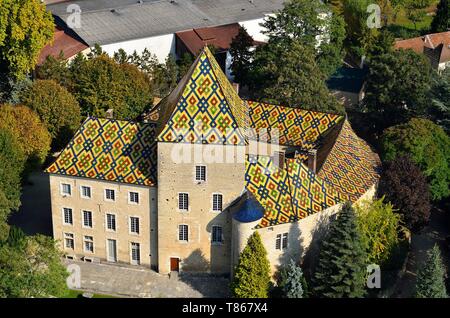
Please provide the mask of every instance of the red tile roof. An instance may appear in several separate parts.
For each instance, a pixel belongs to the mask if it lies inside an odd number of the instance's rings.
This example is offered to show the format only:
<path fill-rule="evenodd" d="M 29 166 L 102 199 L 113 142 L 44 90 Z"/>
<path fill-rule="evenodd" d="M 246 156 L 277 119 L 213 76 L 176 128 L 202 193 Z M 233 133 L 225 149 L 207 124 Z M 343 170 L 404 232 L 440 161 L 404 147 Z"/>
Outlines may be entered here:
<path fill-rule="evenodd" d="M 176 35 L 177 37 L 193 55 L 197 55 L 201 51 L 205 45 L 212 45 L 220 51 L 224 51 L 229 49 L 232 41 L 234 37 L 238 34 L 240 25 L 236 23 L 213 27 L 208 27 L 193 29 L 187 31 L 177 32 Z"/>
<path fill-rule="evenodd" d="M 442 45 L 442 49 L 439 53 L 439 62 L 442 63 L 450 60 L 450 31 L 446 32 L 436 33 L 414 38 L 404 40 L 400 40 L 396 41 L 395 46 L 396 49 L 411 49 L 417 53 L 422 54 L 427 51 L 425 48 L 435 50 L 433 49 L 439 48 L 440 50 L 440 45 Z"/>
<path fill-rule="evenodd" d="M 55 57 L 59 57 L 61 50 L 64 54 L 64 57 L 67 59 L 88 48 L 88 45 L 72 36 L 68 34 L 63 30 L 57 27 L 54 34 L 53 43 L 46 46 L 42 49 L 40 55 L 38 59 L 38 65 L 42 64 L 48 55 Z"/>

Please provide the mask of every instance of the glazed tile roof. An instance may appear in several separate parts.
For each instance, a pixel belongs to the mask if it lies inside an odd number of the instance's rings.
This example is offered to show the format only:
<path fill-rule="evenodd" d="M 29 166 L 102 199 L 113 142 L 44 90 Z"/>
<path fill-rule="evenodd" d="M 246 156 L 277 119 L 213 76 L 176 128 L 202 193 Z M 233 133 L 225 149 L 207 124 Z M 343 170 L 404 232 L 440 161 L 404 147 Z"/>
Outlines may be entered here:
<path fill-rule="evenodd" d="M 257 227 L 264 227 L 297 221 L 315 213 L 344 201 L 342 195 L 305 166 L 301 160 L 295 159 L 287 159 L 285 167 L 282 169 L 277 166 L 269 156 L 255 156 L 249 155 L 246 161 L 246 172 L 245 177 L 246 189 L 255 196 L 258 201 L 265 210 L 265 213 Z"/>
<path fill-rule="evenodd" d="M 358 137 L 352 129 L 348 121 L 345 121 L 332 149 L 328 154 L 321 168 L 318 173 L 318 176 L 329 183 L 348 200 L 354 202 L 374 184 L 379 180 L 380 161 L 378 155 L 372 151 L 369 145 L 363 140 Z"/>
<path fill-rule="evenodd" d="M 151 186 L 156 183 L 156 163 L 157 158 L 155 136 L 155 124 L 146 124 L 88 117 L 72 139 L 53 164 L 46 169 L 48 173 L 83 177 L 141 185 Z"/>

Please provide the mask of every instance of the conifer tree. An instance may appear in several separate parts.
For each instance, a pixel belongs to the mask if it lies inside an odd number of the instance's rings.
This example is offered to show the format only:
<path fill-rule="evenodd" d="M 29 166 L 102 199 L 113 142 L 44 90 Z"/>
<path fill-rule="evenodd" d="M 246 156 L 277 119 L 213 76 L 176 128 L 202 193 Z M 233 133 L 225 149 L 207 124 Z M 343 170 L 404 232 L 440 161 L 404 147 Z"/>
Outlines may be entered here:
<path fill-rule="evenodd" d="M 324 240 L 319 256 L 318 264 L 313 279 L 313 291 L 315 295 L 319 297 L 336 298 L 351 297 L 349 298 L 362 297 L 365 295 L 365 291 L 366 253 L 362 245 L 360 235 L 357 226 L 355 213 L 350 203 L 346 203 L 338 214 L 337 219 L 331 223 L 328 233 Z"/>
<path fill-rule="evenodd" d="M 437 5 L 437 9 L 436 14 L 433 19 L 431 25 L 431 31 L 434 33 L 443 32 L 447 32 L 445 31 L 450 30 L 450 1 L 448 0 L 440 0 L 439 4 Z"/>
<path fill-rule="evenodd" d="M 423 267 L 419 270 L 417 278 L 416 287 L 416 298 L 447 298 L 444 275 L 445 277 L 445 269 L 441 257 L 439 246 L 435 245 L 428 253 L 428 257 Z"/>
<path fill-rule="evenodd" d="M 232 73 L 234 76 L 234 81 L 243 85 L 247 84 L 249 69 L 253 55 L 251 48 L 253 45 L 253 38 L 249 35 L 244 27 L 239 27 L 239 31 L 236 37 L 232 41 L 230 48 L 230 53 L 232 57 L 232 63 L 231 65 Z"/>
<path fill-rule="evenodd" d="M 267 257 L 267 253 L 260 236 L 258 232 L 254 232 L 249 238 L 246 246 L 240 256 L 239 261 L 234 271 L 234 276 L 231 288 L 233 296 L 239 298 L 267 298 L 268 294 L 270 279 L 270 266 Z"/>
<path fill-rule="evenodd" d="M 284 276 L 285 276 L 282 288 L 284 294 L 286 298 L 304 298 L 306 294 L 306 281 L 304 277 L 303 272 L 300 266 L 296 265 L 292 258 L 284 272 Z"/>

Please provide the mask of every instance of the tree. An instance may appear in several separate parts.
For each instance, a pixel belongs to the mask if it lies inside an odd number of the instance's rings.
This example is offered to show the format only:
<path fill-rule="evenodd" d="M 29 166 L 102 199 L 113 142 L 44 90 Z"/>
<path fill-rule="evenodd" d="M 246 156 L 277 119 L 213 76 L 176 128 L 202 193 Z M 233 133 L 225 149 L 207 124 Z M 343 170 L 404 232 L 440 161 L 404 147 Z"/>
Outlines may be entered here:
<path fill-rule="evenodd" d="M 356 206 L 357 222 L 362 241 L 367 254 L 366 262 L 368 263 L 382 264 L 388 259 L 391 252 L 398 242 L 398 230 L 400 222 L 400 215 L 394 212 L 393 206 L 390 202 L 384 203 L 384 198 L 373 201 L 364 201 Z"/>
<path fill-rule="evenodd" d="M 43 163 L 49 151 L 51 142 L 51 137 L 45 125 L 40 120 L 39 116 L 27 107 L 22 105 L 14 106 L 9 105 L 0 105 L 0 128 L 9 130 L 15 137 L 22 152 L 26 157 L 30 168 Z"/>
<path fill-rule="evenodd" d="M 432 1 L 433 0 L 404 0 L 402 4 L 406 11 L 406 14 L 409 20 L 413 22 L 414 26 L 414 29 L 417 30 L 417 23 L 422 22 L 426 16 L 426 12 L 425 9 L 431 5 Z"/>
<path fill-rule="evenodd" d="M 1 242 L 7 239 L 9 232 L 9 226 L 7 222 L 9 216 L 11 212 L 10 205 L 10 203 L 6 197 L 6 196 L 1 188 L 0 189 L 0 244 L 2 243 Z"/>
<path fill-rule="evenodd" d="M 357 225 L 356 216 L 354 211 L 350 203 L 346 203 L 338 214 L 336 220 L 331 223 L 329 230 L 323 242 L 319 255 L 318 264 L 313 277 L 313 291 L 317 297 L 338 298 L 350 297 L 348 298 L 363 297 L 365 293 L 366 253 L 362 244 Z"/>
<path fill-rule="evenodd" d="M 431 99 L 431 102 L 427 111 L 429 116 L 431 120 L 443 128 L 448 135 L 450 132 L 450 68 L 446 68 L 440 76 L 437 72 L 433 72 L 432 82 L 429 99 Z"/>
<path fill-rule="evenodd" d="M 262 25 L 265 29 L 264 33 L 269 37 L 269 41 L 276 41 L 286 50 L 290 50 L 291 41 L 297 41 L 302 45 L 311 48 L 317 55 L 317 64 L 327 78 L 341 65 L 344 53 L 343 47 L 343 43 L 345 36 L 345 23 L 343 19 L 335 13 L 326 5 L 320 1 L 296 0 L 292 0 L 285 3 L 283 8 L 275 15 L 267 17 Z"/>
<path fill-rule="evenodd" d="M 422 115 L 425 113 L 428 92 L 431 84 L 431 68 L 427 58 L 410 50 L 399 50 L 372 58 L 369 62 L 369 73 L 366 88 L 366 92 L 364 100 L 364 105 L 368 111 L 372 112 L 378 119 L 376 123 L 376 129 L 378 133 L 386 127 L 406 121 L 413 116 Z"/>
<path fill-rule="evenodd" d="M 56 58 L 50 55 L 47 56 L 43 64 L 37 66 L 36 71 L 36 76 L 38 79 L 53 80 L 57 83 L 69 90 L 71 90 L 73 86 L 71 74 L 70 70 L 67 66 L 67 62 L 62 51 L 58 58 Z"/>
<path fill-rule="evenodd" d="M 438 200 L 448 197 L 450 193 L 449 187 L 450 179 L 450 137 L 445 133 L 441 127 L 426 119 L 413 118 L 407 123 L 396 126 L 390 127 L 383 133 L 381 141 L 382 145 L 382 154 L 385 161 L 392 161 L 398 156 L 408 154 L 411 158 L 418 166 L 427 178 L 430 186 L 430 190 L 433 200 Z"/>
<path fill-rule="evenodd" d="M 435 33 L 444 32 L 450 30 L 450 2 L 447 0 L 440 0 L 439 4 L 437 5 L 437 9 L 436 14 L 433 19 L 431 25 L 431 32 Z"/>
<path fill-rule="evenodd" d="M 118 119 L 133 119 L 140 115 L 147 108 L 152 105 L 153 97 L 150 80 L 146 74 L 140 72 L 136 66 L 128 64 L 117 64 L 114 60 L 103 53 L 97 56 L 96 52 L 91 59 L 85 59 L 79 58 L 72 63 L 70 67 L 74 84 L 73 92 L 79 103 L 81 108 L 81 112 L 83 116 L 91 115 L 101 117 L 105 117 L 107 109 L 114 109 L 114 116 Z M 132 104 L 128 104 L 131 100 Z"/>
<path fill-rule="evenodd" d="M 448 298 L 445 285 L 445 268 L 442 260 L 441 255 L 439 248 L 436 243 L 428 253 L 428 257 L 424 265 L 420 269 L 417 276 L 416 289 L 416 298 Z"/>
<path fill-rule="evenodd" d="M 267 253 L 261 240 L 259 233 L 255 231 L 249 238 L 246 246 L 240 256 L 239 261 L 234 270 L 234 275 L 231 287 L 232 292 L 234 297 L 243 298 L 267 298 L 268 294 L 270 279 L 270 267 L 269 262 L 267 259 Z"/>
<path fill-rule="evenodd" d="M 231 43 L 229 52 L 232 57 L 232 62 L 231 66 L 232 74 L 234 77 L 234 81 L 243 85 L 246 85 L 253 55 L 251 49 L 253 45 L 253 39 L 247 32 L 245 28 L 240 26 L 238 34 L 233 39 Z"/>
<path fill-rule="evenodd" d="M 284 269 L 282 274 L 283 278 L 282 286 L 283 293 L 286 298 L 304 298 L 307 293 L 307 288 L 306 281 L 304 277 L 303 272 L 300 266 L 296 265 L 296 263 L 291 259 L 287 267 Z"/>
<path fill-rule="evenodd" d="M 24 167 L 25 157 L 21 150 L 17 140 L 9 129 L 0 128 L 0 190 L 6 198 L 3 203 L 4 205 L 4 209 L 11 210 L 17 209 L 20 205 L 21 177 L 20 177 Z"/>
<path fill-rule="evenodd" d="M 301 45 L 298 41 L 293 41 L 289 50 L 285 50 L 284 46 L 281 45 L 277 42 L 273 41 L 257 48 L 251 74 L 252 80 L 251 88 L 255 98 L 261 100 L 271 103 L 281 104 L 287 106 L 296 107 L 318 111 L 334 113 L 344 113 L 344 107 L 330 93 L 325 83 L 325 77 L 318 67 L 315 61 L 315 56 L 311 48 Z"/>
<path fill-rule="evenodd" d="M 37 0 L 9 0 L 1 2 L 0 11 L 0 72 L 5 73 L 14 78 L 22 78 L 34 68 L 41 49 L 51 41 L 54 33 L 54 25 L 52 16 L 50 12 L 46 10 L 45 4 Z"/>
<path fill-rule="evenodd" d="M 399 156 L 391 161 L 385 162 L 381 175 L 378 188 L 378 193 L 392 203 L 394 208 L 402 215 L 402 219 L 407 228 L 414 230 L 418 230 L 428 222 L 430 214 L 430 198 L 429 189 L 423 174 L 410 158 L 409 156 Z"/>
<path fill-rule="evenodd" d="M 194 60 L 193 56 L 189 53 L 184 53 L 181 58 L 177 61 L 178 68 L 178 72 L 179 78 L 178 76 L 178 81 L 181 80 L 182 77 L 187 74 L 187 73 L 194 61 Z"/>
<path fill-rule="evenodd" d="M 72 138 L 73 134 L 79 127 L 81 119 L 80 111 L 80 107 L 75 97 L 64 88 L 52 80 L 36 80 L 30 88 L 23 92 L 22 101 L 27 106 L 37 113 L 42 121 L 46 126 L 53 139 L 52 148 L 58 148 L 63 147 Z"/>
<path fill-rule="evenodd" d="M 68 273 L 60 260 L 61 254 L 57 249 L 54 242 L 51 238 L 41 235 L 22 237 L 22 243 L 13 245 L 5 244 L 0 245 L 0 297 L 22 298 L 37 297 L 59 297 L 65 294 L 67 290 L 66 284 L 66 280 Z"/>

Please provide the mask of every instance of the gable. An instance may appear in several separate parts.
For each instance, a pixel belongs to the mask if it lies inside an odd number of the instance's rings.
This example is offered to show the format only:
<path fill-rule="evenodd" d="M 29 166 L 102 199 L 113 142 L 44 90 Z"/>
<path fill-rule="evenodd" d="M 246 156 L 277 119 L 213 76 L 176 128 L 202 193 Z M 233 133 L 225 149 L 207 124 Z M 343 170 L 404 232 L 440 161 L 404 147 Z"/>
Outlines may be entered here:
<path fill-rule="evenodd" d="M 157 140 L 164 142 L 178 142 L 197 143 L 241 145 L 245 144 L 245 139 L 239 129 L 239 126 L 233 114 L 231 105 L 225 95 L 222 85 L 212 68 L 211 59 L 207 57 L 206 48 L 197 59 L 196 64 L 189 75 L 186 79 L 181 94 L 175 103 L 172 113 L 159 134 Z"/>

